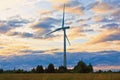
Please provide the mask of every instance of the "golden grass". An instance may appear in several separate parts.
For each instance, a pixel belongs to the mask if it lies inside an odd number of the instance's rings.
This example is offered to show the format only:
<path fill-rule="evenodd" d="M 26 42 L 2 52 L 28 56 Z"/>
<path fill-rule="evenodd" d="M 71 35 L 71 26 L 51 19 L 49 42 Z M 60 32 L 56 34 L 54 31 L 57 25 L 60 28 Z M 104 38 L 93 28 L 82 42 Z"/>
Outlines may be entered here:
<path fill-rule="evenodd" d="M 44 73 L 46 74 L 0 74 L 0 80 L 120 80 L 120 74 L 119 73 L 115 73 L 109 74 L 111 73 L 107 74 L 71 74 L 73 73 L 69 74 L 70 73 L 61 74 L 55 73 L 57 74 L 48 74 Z"/>

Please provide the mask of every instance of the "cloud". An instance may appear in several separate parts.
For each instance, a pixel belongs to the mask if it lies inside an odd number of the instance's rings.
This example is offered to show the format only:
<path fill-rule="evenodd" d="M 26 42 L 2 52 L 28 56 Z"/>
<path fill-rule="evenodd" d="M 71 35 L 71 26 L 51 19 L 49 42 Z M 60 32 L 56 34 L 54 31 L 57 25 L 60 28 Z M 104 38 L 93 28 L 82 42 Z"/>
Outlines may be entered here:
<path fill-rule="evenodd" d="M 101 27 L 101 28 L 112 29 L 110 30 L 118 29 L 119 31 L 119 28 L 120 24 L 116 23 L 108 23 L 110 24 L 106 24 Z"/>
<path fill-rule="evenodd" d="M 39 21 L 35 24 L 32 25 L 34 26 L 30 26 L 34 29 L 37 28 L 47 28 L 45 29 L 49 28 L 58 22 L 60 20 L 58 20 L 54 18 L 48 17 L 49 18 L 45 18 Z"/>
<path fill-rule="evenodd" d="M 101 70 L 106 70 L 104 71 L 109 70 L 116 70 L 116 71 L 120 70 L 120 66 L 113 66 L 105 65 L 107 66 L 103 65 L 104 66 L 100 65 L 102 66 L 95 66 L 92 68 L 96 71 Z"/>
<path fill-rule="evenodd" d="M 65 5 L 66 6 L 65 9 L 66 12 L 74 14 L 84 15 L 84 8 L 83 8 L 81 3 L 78 1 L 74 1 L 76 0 L 72 1 L 74 0 L 67 2 Z M 62 5 L 55 5 L 53 6 L 56 10 L 63 11 L 63 5 L 64 7 L 63 3 Z"/>
<path fill-rule="evenodd" d="M 0 50 L 0 56 L 5 56 L 18 55 L 24 55 L 26 53 L 19 53 L 19 50 L 27 49 L 29 47 L 21 45 L 17 46 L 18 45 L 12 46 L 12 45 L 8 47 L 6 47 Z"/>
<path fill-rule="evenodd" d="M 91 20 L 91 18 L 87 18 L 85 19 L 80 19 L 76 20 L 76 23 L 79 23 L 81 26 L 81 24 L 85 24 L 87 21 Z"/>
<path fill-rule="evenodd" d="M 27 33 L 23 32 L 25 33 L 17 32 L 9 32 L 11 33 L 7 33 L 7 35 L 12 36 L 16 36 L 24 38 L 33 38 L 34 37 L 32 33 Z"/>
<path fill-rule="evenodd" d="M 115 10 L 111 15 L 119 22 L 120 20 L 120 16 L 119 12 L 120 14 L 120 9 L 119 8 Z"/>
<path fill-rule="evenodd" d="M 32 54 L 34 55 L 35 53 L 36 55 L 41 54 L 54 54 L 60 51 L 60 49 L 52 49 L 48 50 L 22 50 L 19 52 Z"/>
<path fill-rule="evenodd" d="M 14 26 L 18 27 L 23 25 L 29 23 L 30 21 L 26 19 L 23 19 L 21 16 L 18 15 L 10 17 L 8 21 L 7 22 L 8 25 L 13 26 Z"/>
<path fill-rule="evenodd" d="M 9 30 L 9 26 L 5 23 L 7 22 L 0 21 L 0 33 L 4 33 L 8 31 Z"/>
<path fill-rule="evenodd" d="M 102 3 L 98 3 L 100 4 L 95 5 L 92 9 L 93 12 L 99 14 L 106 14 L 110 12 L 113 7 L 108 4 Z"/>
<path fill-rule="evenodd" d="M 95 15 L 97 16 L 93 16 L 92 19 L 94 22 L 101 22 L 106 18 L 103 16 Z"/>
<path fill-rule="evenodd" d="M 37 38 L 38 38 L 46 34 L 51 31 L 51 28 L 54 28 L 52 27 L 58 23 L 58 25 L 60 20 L 54 18 L 48 17 L 49 18 L 45 18 L 35 22 L 31 23 L 30 28 L 31 28 L 35 31 L 35 35 L 33 35 Z"/>
<path fill-rule="evenodd" d="M 68 34 L 68 37 L 73 40 L 77 38 L 83 37 L 84 36 L 85 37 L 86 36 L 83 31 L 82 27 L 71 27 L 67 34 Z"/>
<path fill-rule="evenodd" d="M 1 20 L 0 23 L 0 31 L 1 33 L 5 33 L 11 30 L 12 29 L 17 28 L 15 27 L 20 27 L 30 22 L 29 21 L 29 20 L 22 19 L 19 17 L 15 17 L 15 18 L 7 20 Z"/>
<path fill-rule="evenodd" d="M 69 2 L 71 0 L 56 0 L 58 1 L 54 0 L 49 0 L 50 2 L 55 3 L 62 3 L 63 4 Z"/>
<path fill-rule="evenodd" d="M 90 10 L 91 9 L 100 3 L 98 2 L 100 1 L 94 1 L 96 2 L 89 3 L 85 8 L 86 10 Z"/>
<path fill-rule="evenodd" d="M 33 37 L 33 34 L 31 33 L 22 33 L 22 37 L 25 38 L 29 38 Z"/>
<path fill-rule="evenodd" d="M 117 21 L 112 15 L 111 17 L 109 16 L 103 15 L 105 16 L 101 15 L 103 16 L 99 15 L 94 16 L 92 17 L 92 21 L 97 22 L 109 23 L 113 22 L 112 23 Z"/>
<path fill-rule="evenodd" d="M 23 50 L 21 51 L 20 52 L 32 54 L 33 52 L 33 54 L 37 53 L 41 53 L 42 54 L 46 52 L 41 50 L 35 50 L 37 51 L 33 50 Z"/>
<path fill-rule="evenodd" d="M 120 4 L 119 0 L 98 0 L 94 2 L 93 2 L 86 6 L 86 9 L 89 10 L 93 11 L 95 14 L 102 14 L 108 16 L 107 14 L 111 15 L 112 17 L 114 13 L 116 16 L 120 16 L 119 15 L 118 13 L 120 9 L 119 8 Z M 115 14 L 116 12 L 117 14 L 118 15 Z M 110 17 L 110 16 L 109 15 L 109 17 Z M 115 18 L 116 18 L 116 17 L 115 16 Z M 117 18 L 118 18 L 119 17 L 117 17 Z"/>
<path fill-rule="evenodd" d="M 114 7 L 113 5 L 102 3 L 103 4 L 95 5 L 97 6 L 91 9 L 95 14 L 96 15 L 92 17 L 92 20 L 96 22 L 108 22 L 106 23 L 115 22 L 119 22 L 120 21 L 120 17 L 119 19 L 120 15 L 119 12 L 120 14 L 120 9 L 118 7 Z M 102 8 L 103 6 L 103 10 Z M 102 7 L 99 7 L 100 6 Z M 108 14 L 110 15 L 107 15 Z"/>
<path fill-rule="evenodd" d="M 114 6 L 115 7 L 119 7 L 120 5 L 120 1 L 118 0 L 100 0 L 104 3 L 106 3 Z"/>
<path fill-rule="evenodd" d="M 102 31 L 101 33 L 90 41 L 90 43 L 94 44 L 97 43 L 105 42 L 109 41 L 113 41 L 120 40 L 120 28 L 116 28 L 118 29 L 110 29 Z"/>
<path fill-rule="evenodd" d="M 43 15 L 41 16 L 46 15 L 44 16 L 52 15 L 54 11 L 44 9 L 40 9 L 39 11 L 40 15 Z"/>
<path fill-rule="evenodd" d="M 0 38 L 0 44 L 2 48 L 3 47 L 2 49 L 1 47 L 0 53 L 1 56 L 5 56 L 18 55 L 23 55 L 26 53 L 21 53 L 18 51 L 23 50 L 30 49 L 30 46 L 29 47 L 28 42 L 30 44 L 30 42 L 25 40 L 26 39 L 24 39 L 17 37 L 11 36 L 1 35 Z"/>

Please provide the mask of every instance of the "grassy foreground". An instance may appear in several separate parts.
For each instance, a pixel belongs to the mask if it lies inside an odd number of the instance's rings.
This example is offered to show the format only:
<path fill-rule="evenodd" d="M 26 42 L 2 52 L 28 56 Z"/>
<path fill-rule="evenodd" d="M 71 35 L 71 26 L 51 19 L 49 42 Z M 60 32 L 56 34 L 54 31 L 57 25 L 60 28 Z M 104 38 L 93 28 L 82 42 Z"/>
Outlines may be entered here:
<path fill-rule="evenodd" d="M 103 74 L 68 74 L 70 73 L 66 74 L 68 73 L 64 74 L 60 74 L 56 73 L 58 74 L 0 74 L 0 80 L 120 80 L 120 74 L 118 73 Z"/>

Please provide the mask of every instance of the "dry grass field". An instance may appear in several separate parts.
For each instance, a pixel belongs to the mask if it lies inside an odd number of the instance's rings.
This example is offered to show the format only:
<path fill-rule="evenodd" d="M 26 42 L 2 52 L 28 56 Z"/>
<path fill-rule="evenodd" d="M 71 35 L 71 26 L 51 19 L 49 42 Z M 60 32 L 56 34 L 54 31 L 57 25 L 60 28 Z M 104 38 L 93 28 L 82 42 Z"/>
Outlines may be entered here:
<path fill-rule="evenodd" d="M 67 74 L 0 74 L 0 80 L 120 80 L 120 74 L 118 73 L 114 74 L 116 73 L 108 74 L 71 74 L 73 73 L 69 74 L 65 73 Z"/>

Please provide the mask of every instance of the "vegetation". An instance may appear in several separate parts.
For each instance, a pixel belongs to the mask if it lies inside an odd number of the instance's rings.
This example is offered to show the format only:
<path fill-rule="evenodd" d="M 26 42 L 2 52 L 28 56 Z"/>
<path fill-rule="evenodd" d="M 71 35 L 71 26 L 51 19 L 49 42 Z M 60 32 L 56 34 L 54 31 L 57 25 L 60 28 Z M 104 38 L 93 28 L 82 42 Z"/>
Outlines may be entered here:
<path fill-rule="evenodd" d="M 0 80 L 119 80 L 120 78 L 120 73 L 119 75 L 120 70 L 118 73 L 113 73 L 111 70 L 105 71 L 100 70 L 95 72 L 94 74 L 93 72 L 93 68 L 91 64 L 88 65 L 83 62 L 84 61 L 79 61 L 76 66 L 72 69 L 67 69 L 67 68 L 63 66 L 59 66 L 58 68 L 55 68 L 53 64 L 51 63 L 45 68 L 44 69 L 42 65 L 35 66 L 37 67 L 34 68 L 30 70 L 32 71 L 26 71 L 22 69 L 17 69 L 19 70 L 14 69 L 12 70 L 8 70 L 4 71 L 3 69 L 0 69 L 0 73 L 3 73 L 1 74 L 0 75 Z M 61 74 L 62 73 L 64 74 Z M 81 74 L 78 74 L 79 73 Z M 84 74 L 85 73 L 87 74 Z"/>
<path fill-rule="evenodd" d="M 38 65 L 38 66 L 34 68 L 29 71 L 26 71 L 22 69 L 15 70 L 17 69 L 12 70 L 8 70 L 4 71 L 3 69 L 0 69 L 0 73 L 93 73 L 93 68 L 92 64 L 87 65 L 85 62 L 81 61 L 79 61 L 76 66 L 72 69 L 67 69 L 67 68 L 63 66 L 59 66 L 59 67 L 55 69 L 54 64 L 50 63 L 47 67 L 47 68 L 44 69 L 42 65 Z M 100 70 L 96 71 L 96 73 L 114 73 L 110 70 L 106 71 L 105 71 Z M 118 73 L 120 72 L 120 71 L 117 71 L 119 72 L 115 72 Z"/>
<path fill-rule="evenodd" d="M 83 61 L 79 61 L 78 63 L 74 68 L 74 72 L 79 73 L 86 73 L 93 72 L 93 68 L 91 64 L 90 64 L 87 66 Z"/>
<path fill-rule="evenodd" d="M 74 73 L 75 74 L 71 73 L 66 73 L 62 74 L 56 73 L 58 74 L 53 73 L 49 74 L 49 73 L 40 74 L 36 73 L 35 75 L 35 73 L 27 74 L 28 73 L 24 74 L 23 73 L 21 74 L 0 74 L 0 80 L 120 80 L 120 74 L 118 73 L 114 73 L 110 74 L 112 73 L 105 74 L 103 73 L 99 74 L 95 73 L 97 74 L 91 73 L 84 73 L 86 74 L 82 73 L 78 74 Z"/>
<path fill-rule="evenodd" d="M 3 73 L 3 69 L 0 69 L 0 73 Z"/>

